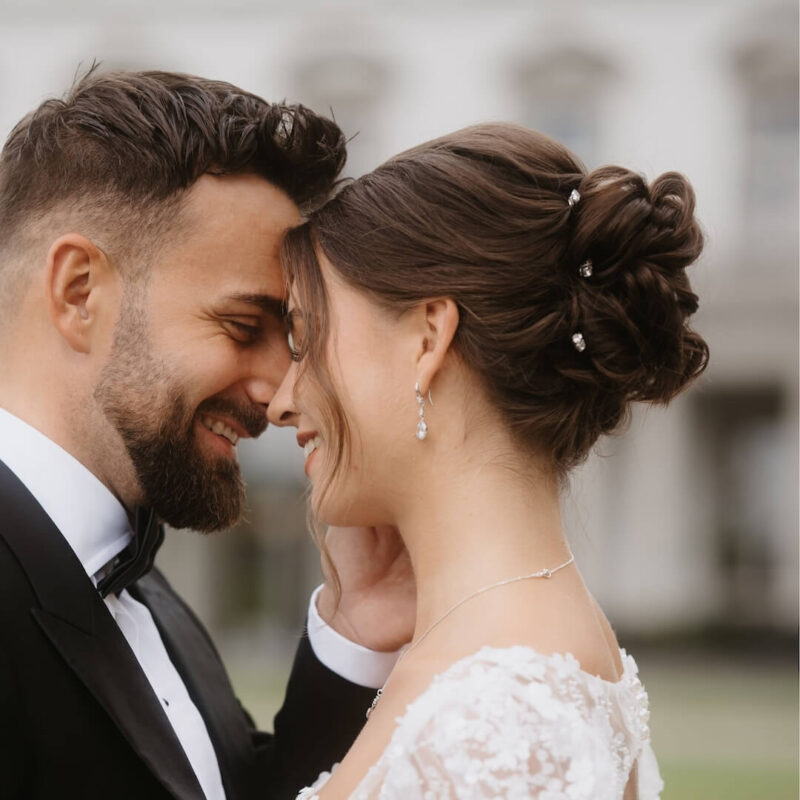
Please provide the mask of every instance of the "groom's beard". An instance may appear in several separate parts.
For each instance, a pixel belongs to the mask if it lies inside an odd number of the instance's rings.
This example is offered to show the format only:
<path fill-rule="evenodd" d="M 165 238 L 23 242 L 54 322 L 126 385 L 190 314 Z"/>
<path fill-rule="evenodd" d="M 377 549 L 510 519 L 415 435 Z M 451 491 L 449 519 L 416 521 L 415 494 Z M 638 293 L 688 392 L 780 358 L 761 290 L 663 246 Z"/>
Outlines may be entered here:
<path fill-rule="evenodd" d="M 244 426 L 244 419 L 238 409 L 230 408 L 221 398 L 202 404 L 195 414 L 188 411 L 181 395 L 173 389 L 156 425 L 136 419 L 136 410 L 121 397 L 106 405 L 106 412 L 121 435 L 134 466 L 146 503 L 154 508 L 160 518 L 175 528 L 189 528 L 207 532 L 229 527 L 240 518 L 246 490 L 236 458 L 204 453 L 198 445 L 196 420 L 200 418 L 203 410 L 224 411 Z M 253 431 L 252 423 L 246 426 Z M 147 411 L 152 414 L 152 405 Z"/>
<path fill-rule="evenodd" d="M 102 372 L 94 394 L 103 412 L 121 436 L 133 465 L 146 504 L 153 507 L 160 518 L 175 528 L 189 528 L 206 532 L 229 527 L 240 518 L 244 500 L 244 484 L 236 458 L 204 453 L 199 445 L 197 428 L 204 412 L 219 412 L 234 419 L 253 437 L 260 435 L 267 426 L 264 410 L 220 397 L 209 398 L 192 411 L 177 380 L 168 378 L 168 370 L 150 354 L 142 318 L 122 312 L 110 358 Z"/>

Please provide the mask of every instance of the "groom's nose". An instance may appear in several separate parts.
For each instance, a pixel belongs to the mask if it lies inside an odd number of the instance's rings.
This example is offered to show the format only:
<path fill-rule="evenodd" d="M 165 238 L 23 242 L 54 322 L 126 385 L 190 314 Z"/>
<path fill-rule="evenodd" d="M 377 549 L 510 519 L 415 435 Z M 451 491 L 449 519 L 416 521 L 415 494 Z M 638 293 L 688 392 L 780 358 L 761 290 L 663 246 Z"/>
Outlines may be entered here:
<path fill-rule="evenodd" d="M 239 362 L 239 376 L 240 382 L 251 401 L 255 404 L 263 406 L 265 410 L 272 401 L 286 374 L 291 364 L 288 349 L 284 346 L 276 346 L 273 341 L 261 348 L 251 350 L 246 358 Z"/>
<path fill-rule="evenodd" d="M 294 388 L 297 375 L 297 363 L 292 361 L 278 388 L 268 405 L 267 412 L 269 423 L 280 426 L 297 425 L 297 415 L 294 399 Z"/>

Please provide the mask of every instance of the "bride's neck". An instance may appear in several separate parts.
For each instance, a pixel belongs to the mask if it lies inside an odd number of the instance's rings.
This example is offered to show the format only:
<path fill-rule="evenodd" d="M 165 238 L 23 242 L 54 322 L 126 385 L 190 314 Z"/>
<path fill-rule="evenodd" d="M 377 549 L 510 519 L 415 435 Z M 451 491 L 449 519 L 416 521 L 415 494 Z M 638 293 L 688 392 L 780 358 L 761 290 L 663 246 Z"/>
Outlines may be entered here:
<path fill-rule="evenodd" d="M 557 480 L 534 460 L 511 455 L 507 448 L 487 448 L 491 443 L 476 443 L 471 457 L 462 444 L 457 460 L 432 456 L 430 465 L 415 483 L 413 501 L 409 502 L 398 522 L 413 564 L 417 581 L 418 601 L 416 636 L 420 635 L 453 605 L 474 591 L 495 582 L 559 565 L 569 557 L 561 518 Z"/>

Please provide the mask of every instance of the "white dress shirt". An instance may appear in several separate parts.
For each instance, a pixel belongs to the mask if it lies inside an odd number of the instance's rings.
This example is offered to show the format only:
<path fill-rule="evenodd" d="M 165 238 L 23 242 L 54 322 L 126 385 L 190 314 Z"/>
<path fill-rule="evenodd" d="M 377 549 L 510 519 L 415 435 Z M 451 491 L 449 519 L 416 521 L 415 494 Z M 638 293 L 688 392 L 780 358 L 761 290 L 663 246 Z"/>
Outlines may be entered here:
<path fill-rule="evenodd" d="M 75 458 L 36 429 L 0 408 L 0 458 L 26 487 L 42 507 L 74 551 L 92 582 L 97 585 L 97 574 L 129 544 L 132 534 L 124 508 L 105 485 Z M 182 678 L 171 662 L 149 610 L 124 590 L 118 596 L 108 595 L 105 604 L 125 637 L 161 704 L 180 742 L 208 800 L 224 800 L 225 796 L 217 759 L 203 719 L 190 697 Z M 399 654 L 370 651 L 339 635 L 321 619 L 315 607 L 319 589 L 313 593 L 309 606 L 309 639 L 316 656 L 327 667 L 351 682 L 378 689 L 386 680 Z"/>

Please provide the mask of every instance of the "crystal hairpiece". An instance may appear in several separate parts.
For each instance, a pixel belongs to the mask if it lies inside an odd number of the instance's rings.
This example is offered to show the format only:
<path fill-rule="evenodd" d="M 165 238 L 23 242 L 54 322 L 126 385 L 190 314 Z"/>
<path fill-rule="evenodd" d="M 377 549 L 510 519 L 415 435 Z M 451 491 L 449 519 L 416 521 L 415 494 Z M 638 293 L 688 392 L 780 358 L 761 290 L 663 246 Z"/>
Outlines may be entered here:
<path fill-rule="evenodd" d="M 568 204 L 570 208 L 571 208 L 579 202 L 581 198 L 581 196 L 577 189 L 573 189 L 570 193 L 568 199 Z"/>
<path fill-rule="evenodd" d="M 580 353 L 584 352 L 586 349 L 586 342 L 582 333 L 578 331 L 573 334 L 571 338 L 572 343 L 576 350 Z"/>
<path fill-rule="evenodd" d="M 588 278 L 592 276 L 593 272 L 593 263 L 589 258 L 580 265 L 578 269 L 579 275 L 583 278 Z"/>

